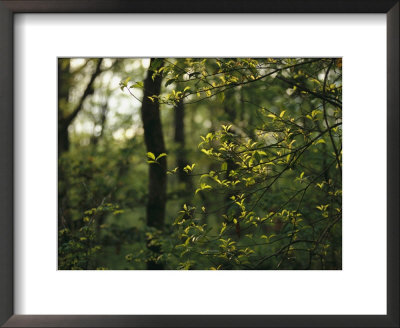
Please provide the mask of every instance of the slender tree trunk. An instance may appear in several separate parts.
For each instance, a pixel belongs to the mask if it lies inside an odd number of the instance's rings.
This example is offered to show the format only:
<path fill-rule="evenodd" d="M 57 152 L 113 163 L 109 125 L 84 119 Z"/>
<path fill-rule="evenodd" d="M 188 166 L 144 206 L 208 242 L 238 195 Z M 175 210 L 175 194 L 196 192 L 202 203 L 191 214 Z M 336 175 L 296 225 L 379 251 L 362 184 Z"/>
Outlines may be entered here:
<path fill-rule="evenodd" d="M 159 105 L 159 101 L 153 97 L 153 101 L 149 97 L 160 94 L 162 78 L 161 75 L 156 75 L 153 80 L 153 72 L 149 68 L 144 83 L 144 94 L 142 103 L 141 114 L 144 131 L 144 135 L 147 151 L 152 153 L 157 157 L 160 153 L 165 153 L 165 149 Z M 147 225 L 161 230 L 163 229 L 166 203 L 166 195 L 167 179 L 166 172 L 167 168 L 166 157 L 163 157 L 158 160 L 159 164 L 149 164 L 149 171 L 148 199 L 146 212 L 147 216 Z M 147 269 L 163 269 L 162 263 L 148 262 Z M 161 250 L 153 246 L 150 249 L 157 254 Z M 150 68 L 155 59 L 151 58 Z"/>
<path fill-rule="evenodd" d="M 79 113 L 83 109 L 83 104 L 87 97 L 93 94 L 94 91 L 93 86 L 95 80 L 101 73 L 101 66 L 103 59 L 98 59 L 96 63 L 95 69 L 91 76 L 88 84 L 85 89 L 83 94 L 79 100 L 77 105 L 71 113 L 67 114 L 63 111 L 62 107 L 68 103 L 69 99 L 70 81 L 71 77 L 70 68 L 70 61 L 65 59 L 59 59 L 58 62 L 58 159 L 64 153 L 68 151 L 70 146 L 68 128 Z M 58 181 L 64 184 L 59 183 L 58 198 L 58 228 L 65 227 L 71 228 L 70 215 L 68 211 L 70 207 L 68 204 L 68 197 L 67 193 L 68 187 L 68 181 L 67 181 L 61 165 L 59 165 L 58 176 Z"/>
<path fill-rule="evenodd" d="M 58 114 L 58 153 L 59 157 L 63 152 L 69 151 L 69 142 L 68 129 L 71 124 L 76 117 L 83 108 L 83 104 L 87 97 L 93 94 L 94 90 L 93 85 L 96 78 L 102 73 L 101 66 L 103 59 L 98 59 L 95 68 L 95 70 L 92 74 L 83 94 L 79 100 L 77 105 L 74 110 L 70 114 L 66 114 L 62 112 L 61 107 L 62 100 L 68 103 L 69 87 L 69 81 L 70 76 L 69 71 L 69 65 L 65 69 L 61 64 L 61 60 L 58 61 L 58 91 L 59 95 Z"/>
<path fill-rule="evenodd" d="M 188 165 L 188 162 L 186 154 L 185 143 L 184 115 L 184 110 L 185 110 L 183 101 L 179 101 L 174 109 L 174 117 L 175 129 L 174 140 L 178 147 L 176 152 L 178 172 L 178 176 L 179 182 L 184 183 L 185 185 L 184 195 L 191 196 L 192 188 L 193 190 L 191 176 L 186 173 L 183 168 Z"/>
<path fill-rule="evenodd" d="M 102 137 L 103 136 L 106 124 L 107 117 L 108 111 L 108 103 L 107 101 L 102 105 L 101 110 L 100 125 L 101 129 L 99 135 L 96 136 L 94 132 L 93 134 L 91 142 L 91 143 L 96 146 Z"/>
<path fill-rule="evenodd" d="M 68 132 L 68 126 L 65 122 L 64 114 L 61 108 L 64 104 L 68 103 L 69 97 L 69 92 L 70 84 L 69 86 L 70 74 L 70 65 L 69 60 L 65 59 L 59 59 L 58 62 L 58 155 L 62 154 L 63 152 L 68 151 L 69 147 Z"/>
<path fill-rule="evenodd" d="M 62 109 L 63 104 L 68 103 L 70 83 L 70 59 L 59 59 L 58 62 L 58 157 L 69 149 L 68 128 L 64 123 L 64 117 Z M 69 227 L 68 226 L 67 218 L 69 217 L 68 212 L 67 195 L 67 183 L 64 171 L 60 164 L 58 167 L 58 178 L 59 182 L 58 187 L 58 229 Z"/>

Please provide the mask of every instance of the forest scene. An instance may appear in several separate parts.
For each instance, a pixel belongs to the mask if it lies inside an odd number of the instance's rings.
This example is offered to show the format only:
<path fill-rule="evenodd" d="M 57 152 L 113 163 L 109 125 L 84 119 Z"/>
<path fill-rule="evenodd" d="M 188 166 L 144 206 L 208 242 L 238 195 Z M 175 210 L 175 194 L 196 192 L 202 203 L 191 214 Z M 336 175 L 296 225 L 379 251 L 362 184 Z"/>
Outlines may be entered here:
<path fill-rule="evenodd" d="M 58 58 L 58 270 L 342 270 L 342 58 Z"/>

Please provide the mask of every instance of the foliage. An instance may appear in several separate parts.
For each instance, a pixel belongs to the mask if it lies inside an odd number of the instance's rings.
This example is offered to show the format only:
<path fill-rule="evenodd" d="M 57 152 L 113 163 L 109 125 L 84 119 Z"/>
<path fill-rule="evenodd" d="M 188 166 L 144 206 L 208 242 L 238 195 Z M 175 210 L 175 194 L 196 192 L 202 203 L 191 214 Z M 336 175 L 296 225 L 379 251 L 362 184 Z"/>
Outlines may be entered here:
<path fill-rule="evenodd" d="M 341 269 L 342 219 L 342 63 L 340 58 L 267 58 L 211 59 L 181 58 L 177 59 L 154 60 L 149 68 L 154 77 L 161 74 L 164 82 L 162 94 L 149 96 L 150 101 L 161 103 L 164 133 L 168 152 L 159 154 L 146 152 L 139 126 L 134 137 L 116 141 L 110 128 L 100 144 L 78 145 L 84 134 L 77 134 L 73 149 L 59 157 L 59 170 L 63 173 L 59 181 L 59 189 L 64 195 L 65 206 L 61 210 L 68 218 L 69 226 L 59 228 L 59 267 L 65 269 L 86 269 L 99 267 L 133 269 L 144 269 L 147 262 L 161 263 L 167 269 Z M 158 165 L 161 158 L 168 160 L 168 179 L 167 210 L 164 227 L 160 230 L 146 225 L 144 210 L 147 194 L 147 165 Z M 172 137 L 173 112 L 181 102 L 185 107 L 186 164 L 180 168 L 175 163 L 182 153 Z M 124 76 L 124 67 L 121 63 L 119 90 L 121 96 L 127 95 L 133 102 L 140 102 L 143 74 Z M 120 245 L 116 254 L 105 256 L 111 246 Z M 121 259 L 114 263 L 111 257 Z M 189 178 L 182 181 L 182 174 Z"/>

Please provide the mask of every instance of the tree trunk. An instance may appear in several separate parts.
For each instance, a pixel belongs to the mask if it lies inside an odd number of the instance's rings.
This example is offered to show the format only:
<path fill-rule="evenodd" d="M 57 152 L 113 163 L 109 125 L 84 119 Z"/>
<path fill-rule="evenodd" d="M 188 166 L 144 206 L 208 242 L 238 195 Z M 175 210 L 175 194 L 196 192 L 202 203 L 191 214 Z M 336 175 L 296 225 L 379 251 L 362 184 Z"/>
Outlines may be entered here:
<path fill-rule="evenodd" d="M 96 136 L 94 132 L 93 131 L 93 135 L 91 139 L 91 143 L 95 146 L 97 146 L 98 143 L 102 137 L 103 136 L 106 124 L 107 116 L 109 110 L 108 107 L 108 102 L 106 101 L 101 107 L 101 112 L 100 121 L 99 121 L 101 129 L 99 135 Z"/>
<path fill-rule="evenodd" d="M 69 98 L 70 80 L 70 59 L 59 59 L 58 62 L 58 156 L 69 149 L 68 131 L 68 127 L 65 123 L 64 112 L 63 114 L 62 106 L 68 103 Z"/>
<path fill-rule="evenodd" d="M 62 110 L 62 106 L 68 103 L 69 98 L 70 80 L 70 59 L 59 59 L 58 62 L 58 157 L 69 149 L 68 128 L 64 123 L 64 115 Z M 67 228 L 69 224 L 66 219 L 69 217 L 68 211 L 67 198 L 67 189 L 65 173 L 60 164 L 58 167 L 58 181 L 59 179 L 58 188 L 58 229 Z"/>
<path fill-rule="evenodd" d="M 93 86 L 95 80 L 101 73 L 101 66 L 103 59 L 98 59 L 94 71 L 91 76 L 88 84 L 85 89 L 83 94 L 79 100 L 77 105 L 73 111 L 69 114 L 65 113 L 62 107 L 68 104 L 71 80 L 70 65 L 70 59 L 59 59 L 58 62 L 58 159 L 64 153 L 68 151 L 70 146 L 68 130 L 69 127 L 75 118 L 83 108 L 83 104 L 87 97 L 93 94 L 94 91 Z M 67 190 L 68 190 L 68 183 L 61 165 L 59 165 L 58 176 L 58 182 L 64 181 L 63 185 L 59 183 L 58 196 L 58 227 L 71 228 L 70 215 L 69 210 Z"/>
<path fill-rule="evenodd" d="M 175 129 L 174 140 L 178 147 L 176 153 L 177 160 L 176 164 L 178 168 L 178 178 L 180 182 L 185 184 L 185 189 L 183 195 L 186 195 L 186 198 L 191 195 L 192 187 L 192 183 L 191 176 L 186 173 L 183 168 L 188 165 L 188 161 L 186 156 L 185 143 L 184 115 L 184 105 L 183 101 L 179 101 L 176 105 L 174 109 L 174 117 Z"/>
<path fill-rule="evenodd" d="M 153 72 L 151 69 L 155 59 L 151 58 L 150 67 L 144 82 L 144 94 L 142 103 L 141 114 L 144 131 L 144 135 L 147 151 L 153 153 L 156 157 L 162 153 L 165 153 L 165 148 L 158 99 L 151 100 L 149 97 L 160 94 L 162 78 L 161 75 L 156 75 L 153 80 Z M 158 164 L 149 164 L 149 171 L 148 199 L 146 212 L 147 216 L 147 225 L 162 230 L 164 223 L 166 200 L 166 195 L 167 179 L 166 172 L 167 168 L 166 157 L 163 157 L 158 160 Z M 162 264 L 150 261 L 147 266 L 148 269 L 163 269 Z M 156 254 L 160 254 L 160 248 L 152 246 L 148 248 Z"/>
<path fill-rule="evenodd" d="M 98 59 L 95 68 L 95 70 L 92 74 L 83 94 L 79 100 L 77 105 L 73 111 L 69 114 L 64 114 L 60 108 L 61 102 L 63 98 L 68 103 L 68 96 L 69 90 L 68 79 L 70 78 L 69 71 L 69 64 L 68 66 L 68 70 L 63 69 L 61 65 L 61 60 L 59 60 L 58 70 L 58 87 L 59 97 L 58 120 L 58 153 L 59 155 L 69 150 L 69 143 L 68 128 L 79 113 L 82 110 L 84 101 L 86 100 L 88 96 L 92 95 L 94 91 L 93 85 L 96 78 L 102 73 L 101 66 L 103 59 Z M 65 97 L 65 92 L 67 94 Z"/>

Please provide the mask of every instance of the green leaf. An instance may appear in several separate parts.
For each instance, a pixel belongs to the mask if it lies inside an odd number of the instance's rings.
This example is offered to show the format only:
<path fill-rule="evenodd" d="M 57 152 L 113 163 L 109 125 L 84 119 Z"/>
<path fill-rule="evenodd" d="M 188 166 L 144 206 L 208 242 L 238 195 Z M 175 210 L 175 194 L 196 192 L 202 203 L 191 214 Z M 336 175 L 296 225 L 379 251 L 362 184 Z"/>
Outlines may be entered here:
<path fill-rule="evenodd" d="M 155 155 L 151 152 L 148 152 L 147 155 L 150 159 L 156 160 L 156 159 Z"/>
<path fill-rule="evenodd" d="M 325 144 L 326 143 L 324 139 L 320 138 L 322 139 L 318 139 L 314 144 L 316 145 L 321 143 Z"/>
<path fill-rule="evenodd" d="M 157 160 L 163 157 L 166 157 L 168 155 L 165 153 L 161 153 L 161 154 L 157 156 L 156 160 Z"/>
<path fill-rule="evenodd" d="M 213 188 L 209 185 L 205 183 L 201 183 L 200 188 L 198 188 L 195 192 L 196 195 L 199 191 L 201 191 L 205 189 L 211 189 Z"/>
<path fill-rule="evenodd" d="M 144 86 L 143 82 L 136 82 L 136 83 L 131 85 L 130 88 L 143 88 Z"/>
<path fill-rule="evenodd" d="M 175 82 L 177 80 L 174 78 L 167 80 L 165 84 L 165 88 L 166 87 L 171 84 Z"/>
<path fill-rule="evenodd" d="M 127 77 L 123 82 L 123 83 L 126 87 L 127 83 L 131 80 L 131 77 Z"/>
<path fill-rule="evenodd" d="M 221 166 L 221 171 L 226 171 L 228 167 L 227 162 L 223 162 Z"/>
<path fill-rule="evenodd" d="M 224 231 L 225 231 L 227 227 L 226 223 L 223 223 L 222 226 L 220 233 L 220 235 L 222 235 Z"/>
<path fill-rule="evenodd" d="M 157 58 L 153 60 L 150 67 L 148 68 L 153 71 L 154 71 L 158 70 L 161 66 L 163 62 L 163 59 L 159 58 Z"/>
<path fill-rule="evenodd" d="M 220 102 L 223 103 L 225 99 L 225 93 L 223 92 L 221 92 L 217 94 L 217 97 Z"/>

